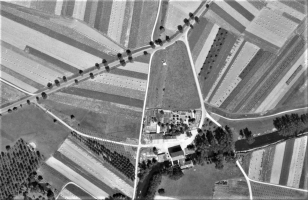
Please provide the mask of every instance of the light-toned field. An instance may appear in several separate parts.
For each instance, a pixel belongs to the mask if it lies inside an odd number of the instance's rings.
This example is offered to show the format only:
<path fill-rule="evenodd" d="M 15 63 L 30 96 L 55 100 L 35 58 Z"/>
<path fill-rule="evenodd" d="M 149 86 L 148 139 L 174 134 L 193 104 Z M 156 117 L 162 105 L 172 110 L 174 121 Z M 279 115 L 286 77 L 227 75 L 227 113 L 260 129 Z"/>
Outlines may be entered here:
<path fill-rule="evenodd" d="M 177 31 L 177 26 L 179 25 L 183 25 L 184 23 L 183 21 L 186 17 L 187 19 L 189 18 L 188 14 L 190 13 L 188 12 L 195 13 L 193 12 L 197 9 L 201 2 L 200 0 L 189 1 L 185 0 L 184 1 L 182 0 L 181 1 L 177 0 L 170 0 L 168 6 L 168 8 L 166 18 L 165 28 L 169 31 L 170 31 L 171 35 Z"/>
<path fill-rule="evenodd" d="M 21 98 L 26 96 L 25 94 L 7 84 L 0 81 L 0 95 L 1 93 L 0 102 L 0 106 L 4 105 L 3 104 L 16 101 Z M 0 72 L 1 76 L 3 75 Z"/>
<path fill-rule="evenodd" d="M 198 74 L 200 71 L 203 65 L 203 63 L 205 59 L 206 56 L 207 58 L 208 52 L 209 52 L 211 48 L 211 44 L 213 44 L 213 42 L 219 30 L 219 26 L 216 24 L 215 23 L 211 30 L 209 35 L 204 44 L 203 47 L 200 52 L 199 55 L 196 60 L 195 65 L 196 74 Z"/>
<path fill-rule="evenodd" d="M 32 46 L 42 52 L 50 55 L 57 59 L 58 59 L 73 66 L 80 69 L 86 69 L 94 65 L 93 63 L 101 63 L 101 58 L 94 56 L 79 49 L 75 48 L 71 46 L 40 33 L 21 24 L 15 22 L 4 17 L 1 17 L 2 23 L 1 29 L 2 33 L 7 33 L 2 35 L 2 40 L 11 44 L 12 40 L 16 42 L 23 43 L 21 44 Z"/>
<path fill-rule="evenodd" d="M 79 174 L 74 171 L 63 163 L 53 157 L 50 157 L 46 162 L 47 165 L 53 168 L 72 181 L 77 184 L 84 189 L 90 194 L 94 197 L 102 199 L 108 197 L 109 195 L 105 192 L 90 182 Z M 76 154 L 78 154 L 78 152 L 73 152 Z"/>
<path fill-rule="evenodd" d="M 298 79 L 307 69 L 307 61 L 306 57 L 307 53 L 307 48 L 306 50 L 297 61 L 293 65 L 287 73 L 280 81 L 272 91 L 265 99 L 261 105 L 257 108 L 255 112 L 261 112 L 266 110 L 273 109 L 279 102 L 293 85 Z M 289 84 L 286 83 L 288 80 L 298 68 L 301 64 L 303 67 L 299 70 L 295 76 Z"/>
<path fill-rule="evenodd" d="M 104 73 L 99 75 L 94 79 L 91 79 L 96 82 L 108 84 L 116 86 L 123 87 L 136 90 L 145 91 L 146 89 L 147 81 L 145 80 L 138 79 L 124 76 L 113 74 L 108 73 Z"/>
<path fill-rule="evenodd" d="M 31 86 L 8 74 L 2 71 L 1 72 L 1 78 L 15 85 L 16 86 L 21 88 L 31 93 L 33 93 L 37 91 L 39 89 L 32 87 L 34 86 Z"/>
<path fill-rule="evenodd" d="M 274 10 L 278 10 L 282 12 L 285 12 L 296 18 L 300 20 L 303 20 L 306 15 L 286 5 L 278 1 L 268 1 L 267 6 L 267 7 L 272 9 Z"/>
<path fill-rule="evenodd" d="M 246 29 L 246 31 L 252 33 L 257 36 L 279 47 L 282 47 L 283 45 L 287 40 L 293 31 L 294 31 L 298 24 L 295 23 L 282 16 L 275 12 L 267 8 L 264 8 L 256 18 L 250 24 Z"/>
<path fill-rule="evenodd" d="M 299 138 L 297 138 L 294 143 L 294 145 L 291 163 L 289 173 L 288 179 L 287 186 L 298 188 L 299 186 L 302 170 L 304 161 L 307 144 L 307 136 Z"/>
<path fill-rule="evenodd" d="M 124 66 L 117 67 L 120 69 L 136 72 L 147 74 L 148 74 L 149 70 L 149 65 L 147 63 L 137 62 L 129 63 L 129 62 Z"/>
<path fill-rule="evenodd" d="M 246 66 L 254 56 L 260 48 L 255 45 L 248 42 L 246 42 L 229 70 L 226 75 L 212 99 L 210 103 L 216 106 L 220 106 L 223 102 L 229 95 L 241 80 L 239 76 Z"/>
<path fill-rule="evenodd" d="M 65 188 L 61 191 L 60 196 L 61 197 L 64 199 L 71 200 L 81 200 L 81 199 L 69 191 Z"/>
<path fill-rule="evenodd" d="M 55 15 L 61 15 L 62 8 L 63 2 L 63 0 L 55 0 L 57 1 L 56 4 L 55 11 Z"/>
<path fill-rule="evenodd" d="M 64 71 L 60 68 L 53 70 L 49 68 L 44 66 L 39 63 L 20 54 L 16 52 L 1 45 L 1 61 L 3 65 L 22 75 L 29 78 L 34 81 L 43 85 L 45 85 L 49 82 L 52 82 L 59 77 L 72 75 L 70 74 L 72 73 Z"/>
<path fill-rule="evenodd" d="M 236 0 L 237 2 L 251 13 L 255 16 L 256 16 L 258 15 L 260 11 L 250 3 L 248 2 L 250 1 L 244 0 Z"/>
<path fill-rule="evenodd" d="M 260 175 L 262 168 L 261 170 L 262 161 L 263 157 L 264 149 L 259 150 L 255 151 L 252 154 L 250 161 L 248 177 L 254 180 L 258 180 L 260 179 Z"/>
<path fill-rule="evenodd" d="M 216 4 L 228 13 L 236 20 L 246 27 L 251 23 L 243 16 L 237 11 L 224 1 L 215 1 Z"/>
<path fill-rule="evenodd" d="M 85 10 L 86 6 L 86 2 L 88 1 L 85 0 L 76 0 L 75 3 L 74 7 L 73 16 L 71 17 L 81 20 L 85 19 L 84 18 Z"/>
<path fill-rule="evenodd" d="M 64 142 L 58 151 L 60 152 L 78 165 L 82 167 L 91 174 L 108 185 L 114 188 L 118 188 L 120 190 L 125 194 L 130 197 L 132 197 L 133 193 L 133 189 L 130 185 L 126 183 L 112 172 L 105 167 L 99 162 L 81 148 L 69 140 L 68 139 L 64 141 Z"/>
<path fill-rule="evenodd" d="M 205 99 L 205 101 L 208 101 L 214 90 L 221 79 L 223 75 L 227 69 L 229 65 L 233 59 L 235 55 L 244 41 L 244 39 L 239 37 L 233 46 L 228 56 L 225 61 L 225 65 L 224 66 L 219 73 L 218 77 L 217 78 L 212 86 Z"/>
<path fill-rule="evenodd" d="M 275 150 L 274 159 L 272 167 L 271 172 L 270 182 L 275 184 L 279 184 L 279 182 L 281 171 L 283 159 L 285 148 L 286 142 L 283 142 L 276 145 Z"/>
<path fill-rule="evenodd" d="M 122 31 L 125 7 L 126 5 L 126 0 L 123 0 L 119 1 L 113 1 L 111 13 L 108 30 L 108 36 L 117 42 L 120 43 L 120 42 Z"/>
<path fill-rule="evenodd" d="M 22 6 L 29 8 L 30 8 L 31 4 L 31 0 L 19 0 L 15 1 L 8 1 L 11 3 Z"/>

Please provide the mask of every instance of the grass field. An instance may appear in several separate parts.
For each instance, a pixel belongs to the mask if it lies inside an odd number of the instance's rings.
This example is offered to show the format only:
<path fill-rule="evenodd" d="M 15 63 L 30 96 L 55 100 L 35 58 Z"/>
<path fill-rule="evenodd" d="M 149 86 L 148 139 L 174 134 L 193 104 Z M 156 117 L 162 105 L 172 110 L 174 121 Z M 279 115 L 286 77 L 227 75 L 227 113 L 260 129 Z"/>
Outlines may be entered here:
<path fill-rule="evenodd" d="M 228 185 L 216 184 L 214 190 L 213 199 L 249 199 L 249 191 L 247 183 L 245 179 L 229 179 L 227 184 Z"/>
<path fill-rule="evenodd" d="M 69 134 L 69 130 L 65 128 L 61 125 L 53 122 L 53 119 L 46 114 L 41 110 L 32 105 L 31 106 L 25 105 L 14 112 L 7 115 L 1 117 L 1 145 L 3 148 L 7 145 L 10 145 L 17 141 L 19 138 L 23 138 L 28 143 L 34 142 L 38 150 L 44 155 L 47 160 L 50 156 L 54 153 Z"/>
<path fill-rule="evenodd" d="M 27 96 L 25 93 L 21 92 L 13 87 L 5 83 L 1 82 L 0 83 L 0 91 L 1 95 L 0 100 L 0 107 L 5 107 L 7 105 L 19 100 L 20 99 Z"/>
<path fill-rule="evenodd" d="M 198 108 L 200 107 L 200 104 L 197 92 L 197 89 L 194 80 L 190 63 L 185 45 L 182 41 L 177 41 L 176 43 L 168 47 L 164 50 L 157 51 L 154 55 L 151 68 L 150 77 L 147 106 L 148 108 L 159 107 L 167 109 L 176 110 L 182 110 Z M 163 65 L 162 60 L 165 60 L 166 64 L 167 65 Z M 182 78 L 185 77 L 185 80 Z"/>
<path fill-rule="evenodd" d="M 65 188 L 66 189 L 70 192 L 72 193 L 81 199 L 92 199 L 93 197 L 86 192 L 80 188 L 72 184 L 68 184 Z"/>
<path fill-rule="evenodd" d="M 208 199 L 212 198 L 213 194 L 214 185 L 217 181 L 235 178 L 243 178 L 242 174 L 235 164 L 229 164 L 225 163 L 223 170 L 216 170 L 213 164 L 210 165 L 206 164 L 203 166 L 195 165 L 194 167 L 187 170 L 183 171 L 184 175 L 182 178 L 176 181 L 171 180 L 163 176 L 162 182 L 158 188 L 165 188 L 165 194 L 163 195 L 170 197 L 178 199 Z"/>

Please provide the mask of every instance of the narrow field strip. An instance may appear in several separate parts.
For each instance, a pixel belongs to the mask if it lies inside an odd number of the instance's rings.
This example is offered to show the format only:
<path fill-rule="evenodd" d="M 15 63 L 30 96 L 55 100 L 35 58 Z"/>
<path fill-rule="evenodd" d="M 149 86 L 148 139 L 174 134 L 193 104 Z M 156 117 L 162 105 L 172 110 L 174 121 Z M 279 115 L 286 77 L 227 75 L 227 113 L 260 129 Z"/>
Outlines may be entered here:
<path fill-rule="evenodd" d="M 62 8 L 63 4 L 63 0 L 56 0 L 55 15 L 61 15 Z"/>
<path fill-rule="evenodd" d="M 86 5 L 85 9 L 84 18 L 82 20 L 87 23 L 89 23 L 91 11 L 92 5 L 92 0 L 86 0 Z"/>
<path fill-rule="evenodd" d="M 129 184 L 125 182 L 105 167 L 99 162 L 81 148 L 79 147 L 71 141 L 69 140 L 65 140 L 63 144 L 61 146 L 58 151 L 62 153 L 64 155 L 69 158 L 78 165 L 84 167 L 82 168 L 88 169 L 87 171 L 97 178 L 98 176 L 100 180 L 102 180 L 108 185 L 112 186 L 113 188 L 117 188 L 123 192 L 128 196 L 131 197 L 132 195 L 133 189 Z"/>
<path fill-rule="evenodd" d="M 308 190 L 308 181 L 307 177 L 308 169 L 308 149 L 306 145 L 305 157 L 304 155 L 304 157 L 303 168 L 301 172 L 300 182 L 299 184 L 299 188 Z"/>
<path fill-rule="evenodd" d="M 220 106 L 223 102 L 237 85 L 237 84 L 242 80 L 238 77 L 243 70 L 246 66 L 251 60 L 260 48 L 248 42 L 246 42 L 240 52 L 231 66 L 219 87 L 212 99 L 210 103 L 216 106 Z"/>
<path fill-rule="evenodd" d="M 27 49 L 29 54 L 36 57 L 41 59 L 58 67 L 68 72 L 72 72 L 70 73 L 74 74 L 78 72 L 78 69 L 66 63 L 40 51 L 32 47 L 28 46 L 26 46 Z"/>
<path fill-rule="evenodd" d="M 10 38 L 25 44 L 32 46 L 37 49 L 47 54 L 54 55 L 52 56 L 56 58 L 73 66 L 77 68 L 86 69 L 94 65 L 93 63 L 97 62 L 101 62 L 101 58 L 92 55 L 87 53 L 86 52 L 62 42 L 54 39 L 43 34 L 6 18 L 2 16 L 2 27 L 6 27 L 6 29 L 2 29 L 2 31 L 9 34 Z M 2 38 L 2 40 L 7 41 L 6 38 Z M 47 44 L 53 44 L 51 45 L 45 45 Z"/>
<path fill-rule="evenodd" d="M 79 88 L 91 90 L 99 92 L 107 93 L 124 96 L 126 97 L 139 99 L 142 100 L 145 98 L 145 92 L 137 90 L 129 89 L 130 88 L 125 88 L 108 84 L 101 83 L 93 81 L 85 81 L 73 87 Z"/>
<path fill-rule="evenodd" d="M 294 147 L 295 139 L 291 139 L 291 140 L 286 141 L 285 154 L 284 152 L 282 167 L 279 181 L 279 185 L 287 185 L 288 177 L 289 171 L 290 173 L 290 168 L 292 156 Z"/>
<path fill-rule="evenodd" d="M 38 89 L 40 89 L 46 86 L 44 85 L 42 85 L 32 80 L 27 77 L 20 74 L 1 64 L 0 67 L 0 69 L 1 71 L 6 73 L 25 83 L 26 84 Z"/>
<path fill-rule="evenodd" d="M 78 197 L 69 191 L 65 188 L 61 191 L 60 196 L 63 198 L 69 200 L 80 200 L 82 199 Z"/>
<path fill-rule="evenodd" d="M 254 180 L 260 181 L 261 168 L 262 162 L 264 151 L 264 149 L 262 149 L 253 152 L 250 160 L 249 169 L 248 177 Z"/>
<path fill-rule="evenodd" d="M 128 47 L 129 37 L 129 35 L 131 28 L 133 13 L 134 5 L 135 1 L 131 0 L 127 0 L 126 3 L 124 16 L 122 32 L 121 35 L 120 44 L 126 47 Z"/>
<path fill-rule="evenodd" d="M 144 1 L 142 0 L 138 0 L 140 1 L 134 1 L 132 19 L 129 36 L 128 43 L 128 48 L 132 48 L 132 49 L 136 47 L 137 45 L 137 39 L 139 27 L 140 21 L 141 20 L 140 17 Z"/>
<path fill-rule="evenodd" d="M 263 10 L 261 9 L 266 6 L 266 2 L 265 1 L 255 0 L 245 0 L 247 1 L 253 6 L 257 9 L 259 10 Z"/>
<path fill-rule="evenodd" d="M 126 4 L 126 0 L 123 0 L 119 1 L 115 1 L 113 2 L 112 7 L 110 19 L 108 29 L 108 36 L 117 42 L 120 43 L 121 36 L 123 24 L 124 13 Z"/>
<path fill-rule="evenodd" d="M 115 69 L 111 69 L 110 72 L 111 74 L 115 74 L 123 76 L 125 76 L 129 77 L 143 80 L 147 80 L 148 76 L 147 74 L 133 71 L 131 71 L 121 68 L 123 69 L 117 68 L 113 68 Z M 146 64 L 148 64 L 147 62 Z"/>
<path fill-rule="evenodd" d="M 138 79 L 122 76 L 114 74 L 110 74 L 104 73 L 102 74 L 100 74 L 92 81 L 96 82 L 113 85 L 115 86 L 128 88 L 145 92 L 146 88 L 147 81 L 145 80 Z"/>
<path fill-rule="evenodd" d="M 103 1 L 98 1 L 96 13 L 94 24 L 94 28 L 97 29 L 99 29 L 100 22 L 102 14 L 103 5 Z"/>
<path fill-rule="evenodd" d="M 244 26 L 247 27 L 249 24 L 250 23 L 249 20 L 248 20 L 236 10 L 227 3 L 228 2 L 222 1 L 215 1 L 215 5 L 216 4 L 227 13 L 228 13 L 237 21 Z"/>
<path fill-rule="evenodd" d="M 94 26 L 96 15 L 98 5 L 98 1 L 100 0 L 88 0 L 91 1 L 91 9 L 89 18 L 89 22 L 88 22 L 91 27 L 95 27 Z"/>
<path fill-rule="evenodd" d="M 84 188 L 93 196 L 97 198 L 104 198 L 108 197 L 108 194 L 90 182 L 86 179 L 81 176 L 63 163 L 53 157 L 50 157 L 46 162 L 47 165 L 53 168 L 58 171 L 63 175 L 77 184 L 81 186 L 80 187 Z"/>
<path fill-rule="evenodd" d="M 295 141 L 294 146 L 291 163 L 288 179 L 287 184 L 287 186 L 298 188 L 299 186 L 300 181 L 300 177 L 302 170 L 304 159 L 306 149 L 307 145 L 307 136 L 299 138 L 298 137 Z"/>
<path fill-rule="evenodd" d="M 149 64 L 145 63 L 137 62 L 129 63 L 129 62 L 124 66 L 119 66 L 118 69 L 121 69 L 130 71 L 137 72 L 145 74 L 148 74 L 149 68 Z"/>
<path fill-rule="evenodd" d="M 92 196 L 83 189 L 79 187 L 81 186 L 77 185 L 70 183 L 72 184 L 69 184 L 64 188 L 76 196 L 81 197 L 81 198 L 86 200 L 87 199 L 93 199 L 93 196 Z M 68 200 L 70 200 L 69 198 Z"/>
<path fill-rule="evenodd" d="M 82 20 L 84 19 L 85 12 L 87 1 L 88 0 L 76 0 L 75 3 L 74 9 L 72 17 L 77 19 Z"/>
<path fill-rule="evenodd" d="M 102 6 L 103 8 L 101 17 L 100 21 L 99 30 L 104 33 L 106 34 L 108 33 L 110 17 L 113 3 L 113 0 L 105 0 L 107 1 L 103 1 L 103 6 Z"/>
<path fill-rule="evenodd" d="M 76 150 L 65 148 L 63 147 L 63 143 L 54 156 L 54 158 L 65 164 L 65 165 L 73 170 L 81 176 L 89 181 L 110 195 L 114 192 L 114 189 L 112 181 L 106 175 L 104 178 L 103 174 L 105 175 L 104 171 L 93 171 L 99 169 L 95 169 L 97 164 L 92 164 L 95 162 L 91 162 L 86 158 L 78 154 L 78 156 L 74 155 L 73 151 L 75 151 Z M 92 155 L 90 155 L 88 153 L 87 157 Z"/>
<path fill-rule="evenodd" d="M 292 8 L 297 11 L 303 14 L 307 14 L 307 6 L 305 10 L 305 4 L 304 7 L 302 3 L 301 5 L 301 3 L 294 0 L 279 0 L 280 3 L 287 5 L 287 6 Z M 305 0 L 302 0 L 302 2 L 305 2 Z M 306 3 L 307 5 L 307 2 Z"/>
<path fill-rule="evenodd" d="M 283 142 L 278 144 L 275 146 L 275 153 L 273 159 L 274 160 L 273 163 L 270 178 L 270 183 L 279 184 L 279 181 L 281 173 L 282 165 L 284 154 L 286 143 L 287 142 Z"/>
<path fill-rule="evenodd" d="M 236 1 L 234 0 L 226 0 L 228 1 L 224 1 L 241 15 L 247 19 L 248 21 L 252 21 L 254 19 L 254 15 L 251 13 L 244 7 Z"/>
<path fill-rule="evenodd" d="M 31 8 L 32 8 L 43 11 L 44 13 L 48 13 L 53 14 L 55 13 L 55 11 L 57 0 L 50 1 L 50 0 L 48 1 L 35 1 L 37 2 L 32 1 L 31 4 Z M 32 6 L 32 3 L 34 3 L 36 4 Z"/>
<path fill-rule="evenodd" d="M 267 97 L 264 100 L 256 110 L 255 112 L 260 112 L 274 108 L 279 102 L 287 92 L 301 75 L 303 73 L 304 73 L 307 68 L 307 62 L 306 57 L 307 53 L 307 48 L 300 57 L 293 65 L 290 69 L 285 75 L 277 84 Z M 287 85 L 287 83 L 290 78 L 300 65 L 302 66 L 302 67 L 292 79 Z"/>
<path fill-rule="evenodd" d="M 295 23 L 300 24 L 301 22 L 301 20 L 300 20 L 285 12 L 284 13 L 283 11 L 282 16 L 288 19 L 289 20 L 290 20 Z"/>
<path fill-rule="evenodd" d="M 142 108 L 143 106 L 143 100 L 136 99 L 132 98 L 125 97 L 123 96 L 110 94 L 99 92 L 89 91 L 91 90 L 79 89 L 67 88 L 64 92 L 63 90 L 64 93 L 76 95 L 94 99 L 121 104 L 135 107 Z"/>
<path fill-rule="evenodd" d="M 32 86 L 25 83 L 10 75 L 2 71 L 1 72 L 1 78 L 17 86 L 18 87 L 19 87 L 31 93 L 35 93 L 38 89 L 33 87 Z"/>
<path fill-rule="evenodd" d="M 238 3 L 248 11 L 255 16 L 257 16 L 259 12 L 260 11 L 246 0 L 236 0 L 237 2 Z"/>
<path fill-rule="evenodd" d="M 286 5 L 279 1 L 270 1 L 267 3 L 267 7 L 268 7 L 274 10 L 276 9 L 282 12 L 285 12 L 300 20 L 303 20 L 305 16 L 306 15 L 302 13 L 297 11 L 290 7 Z"/>
<path fill-rule="evenodd" d="M 297 25 L 297 24 L 285 18 L 269 9 L 262 9 L 258 17 L 255 18 L 252 22 L 247 28 L 246 31 L 252 33 L 257 36 L 279 47 L 282 47 L 284 43 L 285 43 L 290 35 L 295 29 Z"/>
<path fill-rule="evenodd" d="M 203 32 L 206 33 L 208 32 L 206 30 L 208 26 L 210 31 L 212 29 L 211 25 L 213 25 L 213 24 L 209 22 L 206 18 L 202 17 L 200 17 L 200 22 L 199 20 L 198 26 L 195 26 L 194 29 L 190 29 L 187 34 L 188 37 L 189 47 L 192 52 L 196 47 L 198 45 L 198 41 L 202 41 L 201 39 L 205 40 L 207 37 L 201 37 L 204 35 Z"/>
<path fill-rule="evenodd" d="M 203 64 L 205 60 L 204 58 L 207 57 L 208 54 L 211 48 L 211 43 L 212 45 L 215 38 L 216 38 L 216 34 L 217 34 L 219 30 L 219 26 L 216 24 L 214 24 L 203 46 L 197 59 L 196 58 L 195 67 L 196 73 L 199 74 L 203 65 Z"/>

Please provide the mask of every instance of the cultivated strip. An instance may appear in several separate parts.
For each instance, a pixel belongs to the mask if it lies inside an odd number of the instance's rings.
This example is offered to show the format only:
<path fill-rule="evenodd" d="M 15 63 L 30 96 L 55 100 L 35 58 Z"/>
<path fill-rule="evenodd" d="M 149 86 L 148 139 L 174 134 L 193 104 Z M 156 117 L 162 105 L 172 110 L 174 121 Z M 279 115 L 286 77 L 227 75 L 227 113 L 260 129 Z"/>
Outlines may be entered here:
<path fill-rule="evenodd" d="M 254 180 L 260 180 L 261 167 L 262 163 L 263 155 L 265 150 L 263 149 L 261 149 L 253 152 L 250 161 L 249 168 L 249 172 L 248 177 Z"/>
<path fill-rule="evenodd" d="M 286 142 L 281 142 L 283 143 L 280 143 L 275 146 L 275 150 L 274 159 L 271 171 L 270 180 L 270 182 L 275 184 L 279 184 L 279 181 L 281 172 L 282 164 L 285 148 Z"/>
<path fill-rule="evenodd" d="M 31 93 L 33 93 L 37 91 L 37 88 L 35 88 L 23 82 L 8 74 L 2 71 L 0 71 L 1 73 L 1 79 L 3 79 L 13 84 L 18 87 Z"/>
<path fill-rule="evenodd" d="M 256 8 L 246 0 L 236 0 L 237 2 L 251 13 L 255 16 L 257 16 L 259 12 L 260 11 Z"/>
<path fill-rule="evenodd" d="M 120 43 L 121 36 L 123 24 L 124 14 L 126 4 L 126 0 L 115 0 L 117 1 L 113 1 L 110 19 L 108 29 L 108 36 L 117 42 Z"/>
<path fill-rule="evenodd" d="M 60 196 L 63 198 L 69 200 L 81 200 L 81 199 L 69 191 L 65 188 L 61 191 Z"/>
<path fill-rule="evenodd" d="M 136 72 L 147 74 L 148 74 L 149 67 L 147 63 L 135 62 L 131 63 L 127 62 L 125 66 L 119 66 L 118 68 L 120 69 Z"/>
<path fill-rule="evenodd" d="M 278 10 L 282 12 L 285 12 L 300 20 L 303 20 L 306 15 L 288 6 L 284 4 L 279 1 L 269 1 L 267 5 L 267 7 L 272 9 L 275 10 L 277 9 Z"/>
<path fill-rule="evenodd" d="M 84 19 L 85 12 L 87 1 L 88 0 L 76 0 L 75 3 L 74 9 L 72 17 L 77 19 L 82 20 Z"/>

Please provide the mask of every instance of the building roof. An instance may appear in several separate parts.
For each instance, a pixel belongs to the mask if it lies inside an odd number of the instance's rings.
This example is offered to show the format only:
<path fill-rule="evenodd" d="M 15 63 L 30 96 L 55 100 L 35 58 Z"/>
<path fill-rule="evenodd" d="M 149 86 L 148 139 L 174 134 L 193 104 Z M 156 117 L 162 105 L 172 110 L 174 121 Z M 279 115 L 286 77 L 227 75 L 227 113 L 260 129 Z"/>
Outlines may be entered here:
<path fill-rule="evenodd" d="M 172 158 L 174 158 L 180 156 L 180 157 L 184 156 L 184 153 L 180 145 L 176 145 L 178 146 L 175 146 L 168 148 L 169 153 Z"/>
<path fill-rule="evenodd" d="M 157 155 L 158 159 L 158 162 L 165 162 L 163 161 L 167 160 L 166 155 L 165 153 L 162 153 Z"/>

